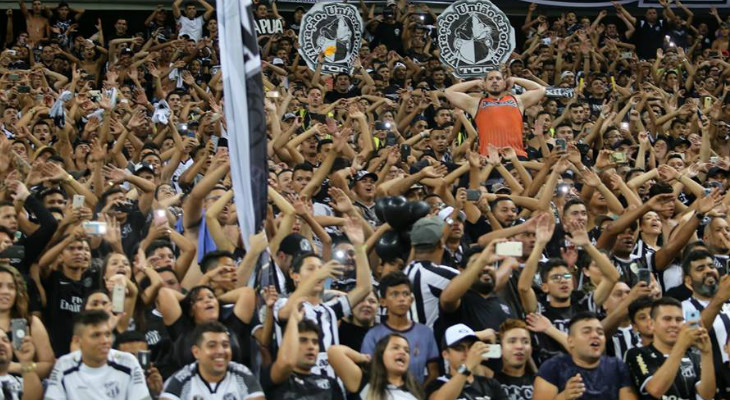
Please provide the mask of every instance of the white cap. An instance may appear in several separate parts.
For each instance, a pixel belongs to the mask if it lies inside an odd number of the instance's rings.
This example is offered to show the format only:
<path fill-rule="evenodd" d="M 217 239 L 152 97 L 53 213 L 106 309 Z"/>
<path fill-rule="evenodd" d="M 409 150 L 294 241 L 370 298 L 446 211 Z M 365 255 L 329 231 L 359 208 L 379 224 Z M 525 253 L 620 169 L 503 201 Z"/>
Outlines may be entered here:
<path fill-rule="evenodd" d="M 445 331 L 444 340 L 446 347 L 451 347 L 464 339 L 471 338 L 475 340 L 479 340 L 474 331 L 470 328 L 464 324 L 460 323 L 450 327 Z"/>
<path fill-rule="evenodd" d="M 454 208 L 450 206 L 448 206 L 439 211 L 438 216 L 441 219 L 445 221 L 448 218 L 453 214 Z M 458 217 L 462 222 L 465 221 L 466 217 L 465 213 L 463 211 L 459 211 Z"/>

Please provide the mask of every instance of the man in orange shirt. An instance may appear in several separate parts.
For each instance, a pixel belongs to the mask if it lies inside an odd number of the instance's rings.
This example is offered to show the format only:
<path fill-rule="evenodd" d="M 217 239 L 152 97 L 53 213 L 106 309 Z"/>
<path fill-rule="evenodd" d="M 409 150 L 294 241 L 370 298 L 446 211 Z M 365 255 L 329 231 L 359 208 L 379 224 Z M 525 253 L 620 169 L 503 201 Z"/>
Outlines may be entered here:
<path fill-rule="evenodd" d="M 545 94 L 546 89 L 539 84 L 526 79 L 511 77 L 505 80 L 501 71 L 497 70 L 489 72 L 484 80 L 474 80 L 453 85 L 445 90 L 445 94 L 450 103 L 474 116 L 479 137 L 479 149 L 481 154 L 486 155 L 489 144 L 499 147 L 512 147 L 519 156 L 526 157 L 522 136 L 523 126 L 522 115 L 525 109 L 538 103 Z M 475 88 L 479 88 L 487 92 L 487 97 L 478 98 L 466 93 Z M 514 84 L 522 86 L 527 91 L 520 95 L 512 94 L 511 89 Z"/>

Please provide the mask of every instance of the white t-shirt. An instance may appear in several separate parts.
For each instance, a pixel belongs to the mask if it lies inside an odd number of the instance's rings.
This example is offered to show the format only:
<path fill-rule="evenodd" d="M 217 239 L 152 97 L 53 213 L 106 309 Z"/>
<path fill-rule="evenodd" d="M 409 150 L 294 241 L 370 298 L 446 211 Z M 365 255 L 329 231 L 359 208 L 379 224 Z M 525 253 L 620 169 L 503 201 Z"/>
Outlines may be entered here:
<path fill-rule="evenodd" d="M 48 379 L 48 385 L 44 400 L 138 400 L 151 399 L 146 383 L 144 373 L 137 360 L 132 354 L 111 349 L 107 358 L 107 364 L 98 368 L 91 368 L 82 363 L 80 350 L 65 355 L 58 359 Z"/>
<path fill-rule="evenodd" d="M 0 400 L 19 400 L 22 398 L 23 390 L 23 381 L 22 377 L 15 376 L 8 374 L 0 377 L 0 387 L 4 388 L 0 392 Z M 5 395 L 7 391 L 8 396 Z"/>
<path fill-rule="evenodd" d="M 198 16 L 193 19 L 191 19 L 184 15 L 180 15 L 182 16 L 176 20 L 179 27 L 179 31 L 178 35 L 186 34 L 192 39 L 196 41 L 196 42 L 202 38 L 204 22 L 204 16 Z"/>
<path fill-rule="evenodd" d="M 195 362 L 184 367 L 166 381 L 160 398 L 178 400 L 192 400 L 196 395 L 208 400 L 244 400 L 264 397 L 264 393 L 259 383 L 247 367 L 239 363 L 229 362 L 228 371 L 225 378 L 217 384 L 212 384 L 204 381 L 198 372 L 198 364 Z"/>

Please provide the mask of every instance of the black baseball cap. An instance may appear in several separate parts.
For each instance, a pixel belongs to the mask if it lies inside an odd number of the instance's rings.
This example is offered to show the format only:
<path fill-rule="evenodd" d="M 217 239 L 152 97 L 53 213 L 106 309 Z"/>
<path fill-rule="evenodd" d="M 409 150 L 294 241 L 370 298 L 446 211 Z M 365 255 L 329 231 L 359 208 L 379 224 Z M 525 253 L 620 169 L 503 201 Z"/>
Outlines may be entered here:
<path fill-rule="evenodd" d="M 279 246 L 279 250 L 288 255 L 296 256 L 303 253 L 313 252 L 313 247 L 305 236 L 295 233 L 291 233 L 284 238 Z"/>

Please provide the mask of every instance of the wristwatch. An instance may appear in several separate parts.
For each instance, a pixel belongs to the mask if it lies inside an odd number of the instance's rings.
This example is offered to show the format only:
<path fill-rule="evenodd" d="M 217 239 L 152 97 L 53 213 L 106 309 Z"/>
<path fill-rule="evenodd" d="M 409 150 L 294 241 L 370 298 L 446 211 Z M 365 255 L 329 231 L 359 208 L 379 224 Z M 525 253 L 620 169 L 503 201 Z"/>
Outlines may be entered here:
<path fill-rule="evenodd" d="M 462 364 L 458 367 L 457 372 L 467 377 L 468 377 L 472 375 L 472 373 L 465 364 Z"/>

